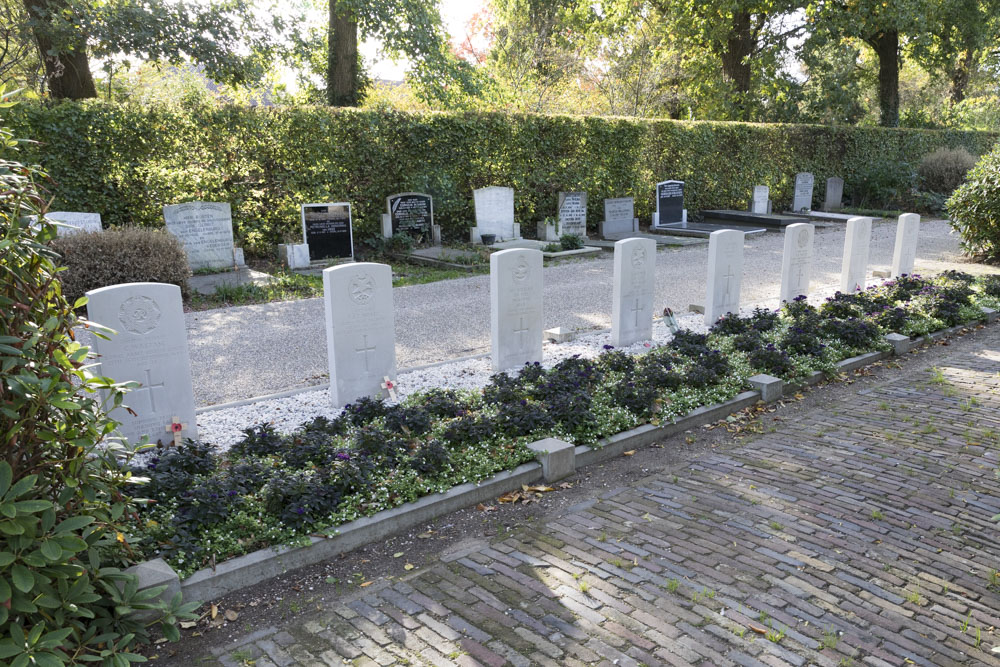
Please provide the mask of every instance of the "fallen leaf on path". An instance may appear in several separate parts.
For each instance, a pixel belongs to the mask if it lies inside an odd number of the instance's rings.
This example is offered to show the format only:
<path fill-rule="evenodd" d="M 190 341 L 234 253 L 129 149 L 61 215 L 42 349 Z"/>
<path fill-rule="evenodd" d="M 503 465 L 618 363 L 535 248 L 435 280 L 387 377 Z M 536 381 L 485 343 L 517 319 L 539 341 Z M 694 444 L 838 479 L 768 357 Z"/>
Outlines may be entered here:
<path fill-rule="evenodd" d="M 414 569 L 415 567 L 414 565 L 410 563 L 406 563 L 404 566 L 404 570 L 405 570 L 409 571 Z"/>
<path fill-rule="evenodd" d="M 228 621 L 233 622 L 239 618 L 239 614 L 234 610 L 230 609 L 225 612 L 225 617 Z"/>
<path fill-rule="evenodd" d="M 367 587 L 373 584 L 374 582 L 371 580 L 367 581 L 366 581 L 360 584 L 360 587 Z"/>
<path fill-rule="evenodd" d="M 627 456 L 628 457 L 633 456 L 636 452 L 636 450 L 631 450 L 623 452 L 623 456 Z"/>
<path fill-rule="evenodd" d="M 210 615 L 213 620 L 217 617 L 218 613 L 218 609 L 217 605 L 213 604 L 212 603 L 210 608 L 211 612 Z"/>

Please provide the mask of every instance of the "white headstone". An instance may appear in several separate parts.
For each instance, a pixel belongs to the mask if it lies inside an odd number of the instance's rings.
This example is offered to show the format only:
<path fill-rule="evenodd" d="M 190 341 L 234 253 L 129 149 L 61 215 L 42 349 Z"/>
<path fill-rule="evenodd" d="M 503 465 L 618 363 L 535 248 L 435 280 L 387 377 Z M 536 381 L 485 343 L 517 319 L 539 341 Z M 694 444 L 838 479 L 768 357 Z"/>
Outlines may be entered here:
<path fill-rule="evenodd" d="M 167 230 L 181 241 L 187 254 L 189 266 L 192 270 L 207 269 L 222 269 L 232 267 L 234 263 L 234 248 L 231 209 L 229 203 L 195 202 L 163 206 L 163 213 Z"/>
<path fill-rule="evenodd" d="M 720 230 L 711 233 L 709 239 L 708 275 L 705 309 L 705 323 L 710 326 L 727 313 L 739 313 L 743 266 L 744 232 L 736 230 Z"/>
<path fill-rule="evenodd" d="M 543 288 L 542 277 L 543 257 L 541 251 L 529 249 L 511 249 L 493 253 L 490 257 L 490 275 L 492 366 L 497 371 L 520 367 L 526 363 L 542 362 L 543 327 L 542 294 Z"/>
<path fill-rule="evenodd" d="M 57 235 L 64 236 L 81 232 L 102 232 L 101 216 L 97 213 L 56 211 L 50 211 L 45 214 L 45 218 L 64 224 L 57 226 Z"/>
<path fill-rule="evenodd" d="M 514 188 L 494 186 L 474 190 L 474 196 L 476 223 L 479 235 L 486 234 L 493 234 L 497 237 L 497 241 L 516 239 L 514 228 Z"/>
<path fill-rule="evenodd" d="M 825 197 L 823 211 L 836 211 L 842 209 L 842 203 L 844 183 L 843 179 L 838 177 L 832 177 L 827 179 Z"/>
<path fill-rule="evenodd" d="M 331 400 L 334 406 L 342 406 L 361 397 L 379 395 L 384 377 L 396 378 L 395 337 L 391 266 L 368 262 L 338 265 L 323 270 L 324 299 Z"/>
<path fill-rule="evenodd" d="M 106 340 L 95 338 L 93 346 L 100 364 L 99 374 L 120 382 L 133 381 L 140 384 L 126 395 L 124 403 L 135 415 L 122 408 L 114 409 L 109 416 L 122 423 L 118 431 L 133 444 L 146 434 L 152 442 L 174 440 L 165 431 L 176 416 L 185 426 L 181 436 L 197 438 L 197 430 L 186 328 L 180 288 L 175 285 L 156 283 L 126 283 L 92 290 L 86 293 L 88 319 L 117 331 Z"/>
<path fill-rule="evenodd" d="M 919 214 L 907 213 L 899 216 L 897 226 L 891 273 L 891 278 L 897 278 L 903 275 L 912 275 L 914 267 L 919 234 L 920 218 Z"/>
<path fill-rule="evenodd" d="M 780 295 L 780 302 L 789 302 L 800 296 L 808 296 L 810 284 L 813 259 L 813 253 L 814 225 L 806 223 L 795 223 L 785 227 L 784 236 L 784 247 L 782 259 Z"/>
<path fill-rule="evenodd" d="M 809 211 L 812 210 L 812 201 L 814 182 L 814 177 L 812 173 L 806 172 L 801 172 L 796 175 L 794 184 L 793 205 L 793 212 Z"/>
<path fill-rule="evenodd" d="M 559 192 L 557 213 L 558 225 L 558 236 L 573 235 L 583 238 L 587 237 L 586 219 L 587 215 L 587 192 Z"/>
<path fill-rule="evenodd" d="M 841 293 L 851 293 L 866 289 L 866 280 L 869 257 L 869 251 L 872 221 L 871 217 L 853 217 L 847 220 L 840 289 Z"/>
<path fill-rule="evenodd" d="M 760 185 L 753 188 L 753 195 L 751 203 L 751 212 L 757 214 L 768 214 L 769 186 Z"/>
<path fill-rule="evenodd" d="M 655 280 L 656 244 L 654 239 L 636 238 L 616 241 L 614 251 L 614 271 L 612 321 L 611 339 L 614 346 L 621 347 L 652 338 L 653 303 Z"/>
<path fill-rule="evenodd" d="M 636 231 L 636 221 L 634 211 L 634 200 L 630 197 L 625 198 L 612 198 L 604 200 L 604 219 L 601 230 L 602 236 L 608 238 L 619 235 L 632 233 Z"/>

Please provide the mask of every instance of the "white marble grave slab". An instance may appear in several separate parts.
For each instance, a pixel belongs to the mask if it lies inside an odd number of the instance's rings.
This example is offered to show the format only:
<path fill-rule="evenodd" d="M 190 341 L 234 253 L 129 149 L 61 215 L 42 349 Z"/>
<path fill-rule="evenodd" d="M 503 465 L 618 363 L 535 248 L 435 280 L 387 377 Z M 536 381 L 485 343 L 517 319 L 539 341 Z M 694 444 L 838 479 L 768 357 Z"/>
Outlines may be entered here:
<path fill-rule="evenodd" d="M 474 190 L 474 196 L 476 223 L 479 237 L 483 234 L 495 234 L 498 241 L 512 240 L 516 238 L 514 220 L 514 189 L 509 187 L 491 186 Z"/>
<path fill-rule="evenodd" d="M 234 266 L 234 247 L 231 210 L 229 203 L 203 202 L 197 201 L 164 206 L 163 211 L 164 218 L 168 231 L 181 240 L 187 254 L 189 266 L 193 271 L 203 269 L 224 269 Z"/>
<path fill-rule="evenodd" d="M 784 246 L 782 258 L 780 297 L 780 302 L 789 302 L 800 296 L 808 296 L 814 255 L 813 244 L 815 228 L 813 224 L 803 223 L 796 223 L 787 226 L 784 231 Z"/>
<path fill-rule="evenodd" d="M 133 415 L 123 408 L 114 409 L 109 416 L 122 423 L 118 431 L 130 442 L 135 443 L 144 435 L 148 435 L 151 442 L 171 442 L 174 436 L 165 430 L 176 416 L 186 426 L 181 436 L 197 438 L 197 431 L 187 336 L 180 288 L 175 285 L 156 283 L 126 283 L 92 290 L 86 293 L 88 319 L 117 331 L 106 340 L 94 337 L 93 349 L 97 353 L 100 369 L 96 372 L 120 382 L 132 381 L 140 384 L 126 395 L 124 404 L 137 414 Z"/>
<path fill-rule="evenodd" d="M 611 339 L 613 346 L 622 347 L 652 338 L 653 309 L 655 280 L 656 244 L 654 239 L 634 238 L 617 241 L 614 247 L 614 271 Z"/>
<path fill-rule="evenodd" d="M 708 275 L 705 308 L 705 323 L 710 326 L 727 313 L 739 313 L 743 267 L 744 232 L 736 230 L 720 230 L 710 233 L 709 240 Z"/>
<path fill-rule="evenodd" d="M 844 252 L 842 264 L 840 291 L 844 293 L 851 293 L 866 289 L 866 281 L 869 258 L 872 218 L 857 216 L 849 219 L 846 224 Z"/>
<path fill-rule="evenodd" d="M 526 363 L 542 362 L 543 322 L 542 280 L 543 256 L 541 251 L 529 249 L 510 249 L 493 253 L 490 258 L 491 340 L 492 368 L 497 371 L 519 368 Z"/>
<path fill-rule="evenodd" d="M 902 275 L 912 275 L 914 268 L 919 234 L 920 218 L 919 214 L 907 213 L 899 216 L 897 226 L 892 264 L 890 276 L 895 279 Z"/>
<path fill-rule="evenodd" d="M 331 401 L 336 408 L 362 397 L 380 395 L 385 376 L 395 381 L 396 372 L 395 334 L 391 266 L 366 262 L 334 266 L 323 270 L 324 305 L 326 325 Z"/>

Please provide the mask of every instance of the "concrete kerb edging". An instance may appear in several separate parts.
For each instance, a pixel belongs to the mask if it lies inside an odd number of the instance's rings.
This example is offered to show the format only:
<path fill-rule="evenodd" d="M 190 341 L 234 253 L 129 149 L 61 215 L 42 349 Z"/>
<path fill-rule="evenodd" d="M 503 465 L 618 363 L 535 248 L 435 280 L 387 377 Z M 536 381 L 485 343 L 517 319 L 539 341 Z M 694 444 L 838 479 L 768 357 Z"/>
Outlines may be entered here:
<path fill-rule="evenodd" d="M 443 515 L 493 498 L 511 489 L 543 480 L 554 481 L 581 467 L 606 461 L 621 455 L 626 451 L 648 446 L 659 440 L 698 426 L 711 423 L 760 401 L 763 393 L 777 400 L 804 385 L 817 384 L 824 374 L 817 371 L 797 385 L 783 385 L 781 380 L 767 376 L 754 376 L 751 383 L 761 391 L 746 391 L 725 402 L 696 409 L 669 424 L 656 425 L 648 424 L 605 438 L 600 447 L 572 446 L 554 439 L 546 439 L 529 445 L 538 452 L 539 462 L 523 464 L 513 470 L 501 472 L 478 484 L 469 483 L 339 526 L 333 536 L 326 538 L 310 537 L 310 544 L 298 547 L 271 547 L 225 561 L 214 568 L 202 569 L 183 581 L 160 558 L 130 568 L 140 575 L 149 570 L 149 577 L 141 577 L 140 588 L 168 584 L 171 594 L 179 587 L 187 600 L 209 601 L 293 570 L 327 560 L 335 556 L 427 522 Z M 843 360 L 836 365 L 840 372 L 849 372 L 890 357 L 893 353 L 888 351 L 875 351 Z M 968 328 L 968 325 L 960 325 L 911 341 L 911 349 Z M 985 309 L 987 322 L 995 322 L 998 313 Z M 557 456 L 558 460 L 546 461 L 547 456 Z"/>

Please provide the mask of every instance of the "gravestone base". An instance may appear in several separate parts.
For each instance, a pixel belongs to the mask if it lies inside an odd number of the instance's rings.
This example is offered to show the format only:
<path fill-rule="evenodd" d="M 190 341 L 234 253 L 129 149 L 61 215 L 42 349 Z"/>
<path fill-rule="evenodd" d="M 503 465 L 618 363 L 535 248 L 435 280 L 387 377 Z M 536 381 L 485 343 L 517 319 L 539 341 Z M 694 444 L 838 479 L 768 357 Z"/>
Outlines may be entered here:
<path fill-rule="evenodd" d="M 571 341 L 575 338 L 575 333 L 562 327 L 557 327 L 550 329 L 544 330 L 543 334 L 545 340 L 558 344 Z"/>
<path fill-rule="evenodd" d="M 551 223 L 543 221 L 539 221 L 537 224 L 537 235 L 539 240 L 549 242 L 558 242 L 559 240 L 556 223 Z"/>
<path fill-rule="evenodd" d="M 193 275 L 188 280 L 189 288 L 194 292 L 205 295 L 213 295 L 219 287 L 228 286 L 232 287 L 250 284 L 262 285 L 270 282 L 274 279 L 270 274 L 253 270 L 246 266 L 240 266 L 237 271 L 233 270 L 209 274 Z"/>
<path fill-rule="evenodd" d="M 688 308 L 688 312 L 700 314 L 704 314 L 705 310 L 704 305 L 698 304 L 689 304 Z"/>
<path fill-rule="evenodd" d="M 872 272 L 873 277 L 886 279 L 890 278 L 891 274 L 891 270 L 874 269 Z"/>
<path fill-rule="evenodd" d="M 481 232 L 479 227 L 474 226 L 470 228 L 470 243 L 475 244 L 482 244 Z M 513 229 L 514 239 L 508 239 L 496 238 L 497 242 L 506 241 L 517 240 L 521 239 L 520 223 L 513 223 Z"/>
<path fill-rule="evenodd" d="M 433 246 L 441 246 L 442 244 L 441 228 L 440 225 L 432 224 L 431 229 L 431 242 Z"/>
<path fill-rule="evenodd" d="M 382 236 L 387 239 L 393 236 L 391 221 L 391 216 L 384 212 L 381 216 L 381 224 Z"/>
<path fill-rule="evenodd" d="M 309 251 L 308 244 L 303 243 L 301 244 L 279 244 L 278 249 L 278 257 L 281 264 L 291 270 L 305 269 L 310 267 Z"/>
<path fill-rule="evenodd" d="M 630 228 L 618 222 L 612 225 L 605 221 L 599 221 L 598 226 L 599 234 L 602 238 L 609 239 L 616 237 L 614 240 L 619 240 L 627 237 L 627 234 L 638 233 L 639 229 L 639 218 L 633 218 Z"/>
<path fill-rule="evenodd" d="M 652 215 L 652 223 L 651 227 L 657 229 L 668 229 L 685 228 L 688 224 L 688 210 L 683 208 L 681 221 L 669 222 L 661 224 L 660 225 L 658 213 L 654 212 Z"/>

